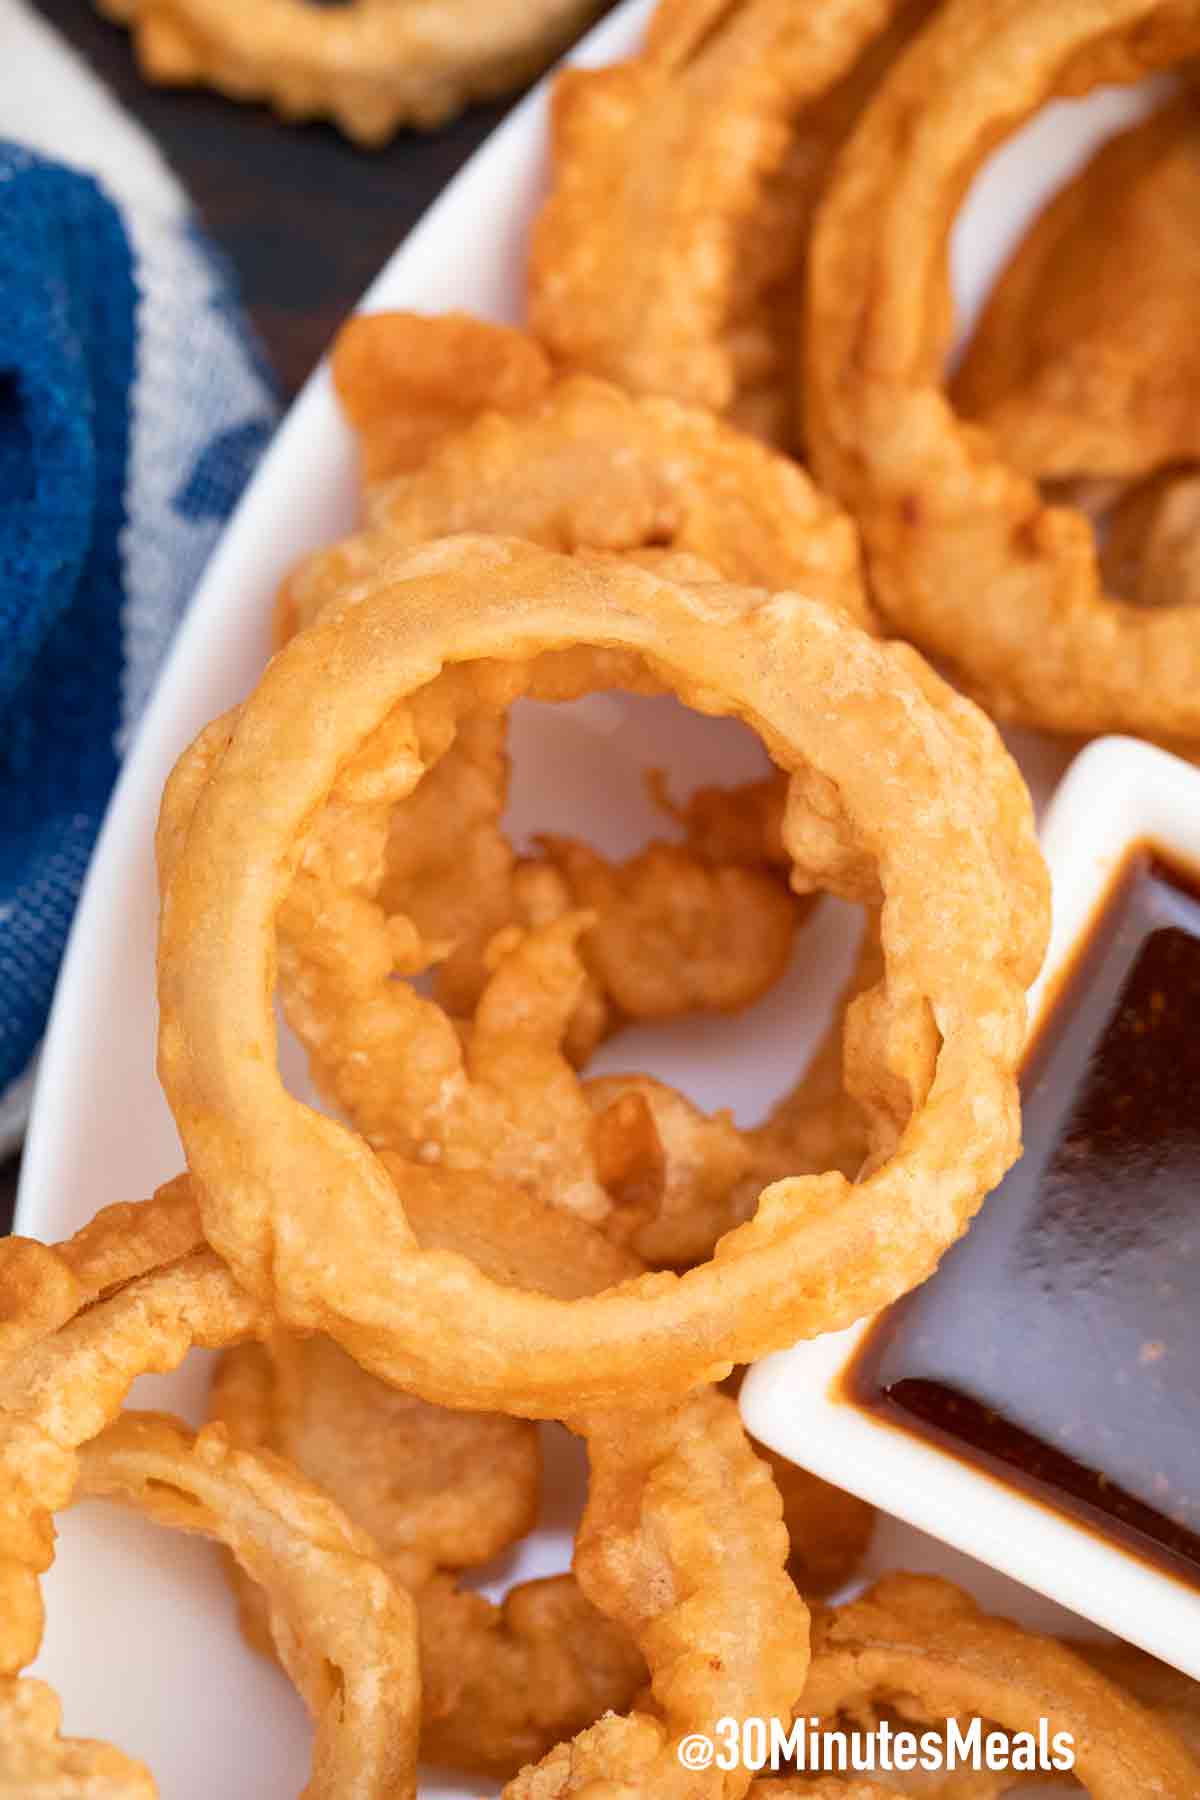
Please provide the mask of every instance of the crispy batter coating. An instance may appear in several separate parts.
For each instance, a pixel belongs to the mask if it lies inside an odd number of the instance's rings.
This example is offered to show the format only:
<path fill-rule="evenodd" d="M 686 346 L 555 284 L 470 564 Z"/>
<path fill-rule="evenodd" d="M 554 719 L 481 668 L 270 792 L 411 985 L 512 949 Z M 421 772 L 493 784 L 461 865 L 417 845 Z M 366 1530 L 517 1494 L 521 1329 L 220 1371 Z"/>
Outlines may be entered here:
<path fill-rule="evenodd" d="M 36 1657 L 43 1627 L 38 1577 L 53 1561 L 53 1513 L 69 1503 L 77 1479 L 77 1450 L 116 1414 L 133 1379 L 148 1370 L 164 1372 L 177 1365 L 193 1344 L 216 1348 L 264 1330 L 267 1314 L 236 1285 L 218 1258 L 203 1250 L 141 1277 L 74 1315 L 55 1332 L 6 1359 L 0 1369 L 0 1482 L 7 1502 L 0 1523 L 0 1676 L 15 1676 Z"/>
<path fill-rule="evenodd" d="M 97 1746 L 59 1742 L 57 1710 L 43 1688 L 16 1679 L 37 1654 L 43 1624 L 38 1579 L 54 1558 L 53 1514 L 84 1492 L 124 1498 L 167 1524 L 217 1537 L 266 1590 L 275 1647 L 312 1709 L 318 1728 L 310 1800 L 402 1800 L 415 1795 L 415 1754 L 419 1698 L 416 1622 L 411 1600 L 386 1574 L 368 1537 L 290 1466 L 277 1459 L 233 1448 L 217 1426 L 196 1438 L 176 1421 L 153 1415 L 116 1415 L 138 1374 L 170 1372 L 193 1346 L 224 1347 L 266 1334 L 273 1322 L 236 1284 L 219 1260 L 207 1250 L 183 1254 L 91 1296 L 83 1289 L 75 1312 L 45 1333 L 46 1308 L 35 1290 L 27 1303 L 40 1328 L 4 1349 L 0 1369 L 0 1716 L 0 1787 L 27 1800 L 149 1800 L 155 1785 L 140 1767 Z M 57 1254 L 116 1276 L 109 1232 L 116 1224 L 138 1264 L 154 1242 L 178 1252 L 188 1209 L 178 1182 L 139 1209 L 113 1210 Z"/>
<path fill-rule="evenodd" d="M 528 298 L 534 329 L 564 364 L 612 379 L 635 393 L 663 394 L 711 408 L 790 448 L 800 440 L 793 373 L 801 331 L 801 281 L 811 218 L 836 148 L 912 21 L 928 7 L 898 7 L 889 0 L 827 0 L 818 8 L 785 0 L 659 0 L 643 51 L 624 63 L 601 69 L 568 69 L 556 80 L 552 105 L 552 189 L 534 228 Z M 901 18 L 879 55 L 871 46 L 898 11 Z"/>
<path fill-rule="evenodd" d="M 209 1411 L 234 1443 L 286 1457 L 370 1536 L 386 1569 L 407 1589 L 416 1589 L 440 1568 L 460 1569 L 482 1564 L 519 1540 L 534 1526 L 541 1467 L 536 1426 L 497 1413 L 455 1412 L 434 1407 L 369 1375 L 324 1335 L 302 1338 L 276 1331 L 262 1344 L 243 1345 L 223 1356 L 214 1382 Z"/>
<path fill-rule="evenodd" d="M 7 1800 L 156 1800 L 157 1788 L 148 1770 L 108 1746 L 97 1742 L 60 1738 L 61 1706 L 54 1691 L 39 1681 L 2 1679 L 0 1683 L 0 1794 Z"/>
<path fill-rule="evenodd" d="M 1200 459 L 1200 353 L 1194 321 L 1194 297 L 1200 277 L 1200 105 L 1191 89 L 1142 123 L 1110 140 L 1042 212 L 1002 274 L 989 300 L 952 390 L 959 412 L 989 429 L 1011 465 L 1036 479 L 1141 479 L 1166 464 Z"/>
<path fill-rule="evenodd" d="M 81 1450 L 78 1495 L 113 1499 L 170 1528 L 197 1533 L 225 1545 L 265 1596 L 272 1642 L 314 1719 L 313 1778 L 304 1792 L 312 1800 L 414 1800 L 420 1693 L 415 1609 L 410 1595 L 386 1573 L 370 1538 L 287 1461 L 233 1446 L 222 1427 L 213 1424 L 196 1436 L 175 1419 L 153 1413 L 124 1413 Z"/>
<path fill-rule="evenodd" d="M 784 973 L 791 955 L 798 908 L 783 886 L 764 872 L 739 865 L 710 865 L 679 845 L 655 844 L 621 866 L 607 861 L 580 840 L 544 835 L 537 841 L 553 865 L 562 872 L 574 904 L 595 914 L 595 922 L 580 944 L 582 959 L 598 985 L 624 1016 L 635 1019 L 664 1019 L 691 1011 L 737 1012 L 761 998 Z"/>
<path fill-rule="evenodd" d="M 569 1743 L 561 1744 L 506 1786 L 503 1800 L 560 1800 L 602 1779 L 631 1800 L 739 1800 L 752 1782 L 750 1770 L 691 1772 L 679 1761 L 679 1743 L 693 1731 L 710 1729 L 716 1717 L 787 1716 L 802 1692 L 808 1663 L 808 1611 L 785 1571 L 788 1548 L 777 1489 L 742 1430 L 734 1402 L 709 1387 L 666 1412 L 625 1408 L 580 1422 L 588 1443 L 591 1473 L 588 1503 L 577 1540 L 575 1568 L 583 1592 L 638 1644 L 650 1669 L 650 1696 L 628 1715 L 609 1714 Z"/>
<path fill-rule="evenodd" d="M 1200 1767 L 1182 1741 L 1160 1719 L 1065 1646 L 986 1613 L 952 1584 L 921 1575 L 886 1576 L 858 1601 L 814 1617 L 812 1666 L 800 1711 L 829 1720 L 840 1714 L 864 1716 L 874 1707 L 889 1706 L 909 1721 L 943 1725 L 949 1717 L 977 1715 L 1008 1733 L 1037 1732 L 1042 1718 L 1051 1734 L 1066 1732 L 1074 1739 L 1076 1779 L 1095 1800 L 1127 1800 L 1131 1794 L 1150 1793 L 1181 1800 L 1196 1793 Z"/>
<path fill-rule="evenodd" d="M 1044 949 L 1048 895 L 1027 792 L 990 725 L 902 646 L 881 645 L 821 602 L 704 582 L 692 588 L 642 568 L 555 555 L 515 540 L 458 539 L 424 547 L 344 608 L 332 607 L 273 660 L 219 752 L 207 738 L 167 789 L 161 838 L 160 1071 L 196 1178 L 204 1229 L 250 1289 L 268 1296 L 286 1325 L 326 1330 L 371 1370 L 434 1401 L 545 1417 L 617 1402 L 638 1390 L 652 1362 L 665 1399 L 803 1334 L 835 1328 L 876 1309 L 928 1272 L 1017 1154 L 1016 1070 L 1025 1035 L 1024 992 Z M 871 1172 L 857 1184 L 834 1172 L 773 1183 L 749 1221 L 721 1239 L 718 1258 L 679 1277 L 659 1272 L 570 1304 L 498 1285 L 456 1254 L 421 1250 L 404 1216 L 399 1186 L 360 1137 L 288 1098 L 277 1079 L 272 994 L 276 914 L 322 808 L 401 800 L 423 769 L 421 746 L 452 676 L 452 708 L 469 710 L 458 684 L 479 694 L 537 692 L 538 653 L 583 645 L 645 658 L 685 701 L 752 720 L 779 765 L 795 770 L 784 828 L 803 886 L 883 899 L 885 978 L 851 1008 L 846 1071 L 879 1145 Z M 434 1124 L 442 1071 L 461 1087 L 462 1049 L 458 1037 L 397 1069 L 396 1080 L 428 1086 Z M 367 916 L 362 953 L 376 959 L 381 993 L 401 935 L 384 944 Z M 591 1203 L 570 1163 L 560 1198 Z M 591 678 L 591 650 L 574 678 Z"/>
<path fill-rule="evenodd" d="M 435 972 L 434 993 L 450 1013 L 463 1018 L 473 1012 L 489 979 L 486 949 L 496 934 L 511 923 L 547 923 L 548 919 L 525 918 L 518 894 L 517 858 L 501 822 L 509 792 L 510 765 L 507 750 L 507 718 L 503 714 L 483 712 L 461 719 L 454 740 L 405 801 L 391 810 L 378 897 L 388 914 L 408 913 L 423 941 L 446 946 Z M 552 916 L 569 911 L 565 903 Z"/>
<path fill-rule="evenodd" d="M 864 624 L 870 621 L 853 527 L 794 463 L 695 406 L 632 396 L 607 382 L 577 375 L 548 379 L 542 351 L 522 333 L 456 315 L 432 319 L 400 312 L 355 319 L 334 355 L 339 397 L 361 438 L 371 530 L 304 559 L 280 592 L 277 631 L 283 641 L 356 580 L 369 579 L 382 557 L 444 535 L 465 531 L 504 532 L 559 550 L 637 551 L 664 547 L 701 557 L 726 579 L 796 589 L 843 608 Z M 472 346 L 465 368 L 454 367 L 454 346 L 464 340 Z"/>
<path fill-rule="evenodd" d="M 555 549 L 623 551 L 665 546 L 703 558 L 726 579 L 791 588 L 841 608 L 864 623 L 870 616 L 860 579 L 857 541 L 847 518 L 818 491 L 799 467 L 700 409 L 667 399 L 633 398 L 604 381 L 575 375 L 558 381 L 539 407 L 515 416 L 484 412 L 472 425 L 437 446 L 419 470 L 385 485 L 369 496 L 370 520 L 405 545 L 461 530 L 503 531 Z"/>
<path fill-rule="evenodd" d="M 68 1246 L 59 1246 L 41 1272 L 26 1256 L 28 1330 L 13 1329 L 0 1352 L 0 1584 L 0 1681 L 12 1719 L 22 1721 L 29 1743 L 10 1748 L 17 1769 L 27 1750 L 32 1775 L 53 1772 L 56 1756 L 70 1772 L 73 1747 L 55 1748 L 56 1723 L 36 1688 L 23 1697 L 10 1686 L 38 1654 L 44 1619 L 38 1578 L 54 1560 L 53 1513 L 70 1502 L 78 1480 L 78 1450 L 115 1417 L 134 1378 L 147 1371 L 166 1372 L 178 1365 L 192 1345 L 223 1346 L 264 1331 L 269 1316 L 242 1291 L 212 1252 L 198 1250 L 107 1289 L 95 1298 L 81 1282 L 72 1311 L 62 1316 L 62 1272 L 73 1257 L 112 1278 L 121 1255 L 105 1237 L 106 1228 L 119 1218 L 118 1233 L 127 1234 L 133 1268 L 143 1260 L 148 1245 L 161 1240 L 178 1248 L 180 1189 L 173 1185 L 136 1216 L 109 1213 Z M 128 1773 L 129 1789 L 109 1788 L 114 1800 L 139 1800 L 147 1790 L 137 1766 L 92 1759 L 99 1780 Z M 55 1303 L 49 1307 L 39 1281 L 46 1274 Z M 89 1753 L 81 1748 L 79 1758 L 87 1767 Z"/>
<path fill-rule="evenodd" d="M 473 0 L 355 0 L 348 5 L 325 10 L 307 0 L 256 0 L 249 8 L 234 0 L 97 0 L 101 12 L 132 27 L 141 71 L 149 80 L 170 85 L 209 85 L 237 100 L 267 100 L 284 120 L 332 119 L 353 141 L 368 147 L 382 145 L 404 124 L 430 129 L 444 123 L 471 101 L 514 89 L 548 63 L 598 8 L 593 0 L 493 0 L 483 9 Z"/>
<path fill-rule="evenodd" d="M 20 1351 L 49 1336 L 104 1292 L 190 1253 L 202 1243 L 199 1215 L 189 1179 L 182 1175 L 158 1190 L 153 1207 L 123 1202 L 100 1210 L 73 1238 L 55 1246 L 13 1236 L 0 1239 L 0 1365 Z"/>
<path fill-rule="evenodd" d="M 437 320 L 397 312 L 357 318 L 343 334 L 334 358 L 339 395 L 361 438 L 374 529 L 306 558 L 282 588 L 277 624 L 283 640 L 353 585 L 375 580 L 388 559 L 431 537 L 465 529 L 504 530 L 565 550 L 605 549 L 654 558 L 660 573 L 698 580 L 701 572 L 662 559 L 699 555 L 729 577 L 800 588 L 867 619 L 853 532 L 794 466 L 696 410 L 634 400 L 601 382 L 551 382 L 544 353 L 523 334 L 456 315 Z M 390 910 L 406 910 L 428 942 L 445 950 L 434 979 L 435 994 L 456 1017 L 473 1012 L 484 985 L 486 944 L 507 923 L 544 923 L 558 911 L 544 877 L 516 859 L 501 823 L 507 797 L 506 721 L 500 716 L 462 720 L 459 735 L 394 814 L 383 893 Z M 729 989 L 752 999 L 768 965 L 753 933 L 737 926 L 751 884 L 655 846 L 647 855 L 671 863 L 678 891 L 707 885 L 714 905 L 729 901 L 731 917 L 711 919 L 712 934 L 747 959 L 744 967 L 727 964 Z M 564 1048 L 579 1063 L 627 1010 L 593 978 L 578 999 Z M 652 1016 L 661 1016 L 668 969 L 679 978 L 672 1013 L 690 1005 L 686 939 L 661 958 Z M 630 670 L 594 653 L 594 686 L 620 685 Z M 764 893 L 759 898 L 770 945 L 780 940 L 781 901 Z M 646 880 L 655 866 L 638 865 L 627 876 Z M 664 909 L 663 926 L 681 919 L 674 905 Z"/>
<path fill-rule="evenodd" d="M 768 1464 L 782 1499 L 783 1515 L 791 1546 L 790 1568 L 797 1585 L 807 1595 L 823 1595 L 837 1590 L 855 1574 L 868 1548 L 875 1521 L 875 1509 L 863 1500 L 836 1487 L 757 1443 L 754 1451 Z"/>
<path fill-rule="evenodd" d="M 875 596 L 893 628 L 946 661 L 962 683 L 1000 716 L 1059 732 L 1128 731 L 1193 747 L 1200 738 L 1200 624 L 1191 608 L 1131 606 L 1105 592 L 1090 522 L 1079 513 L 1047 503 L 1028 477 L 1006 460 L 991 435 L 956 415 L 941 388 L 950 317 L 945 241 L 955 207 L 982 157 L 1053 94 L 1078 94 L 1102 81 L 1129 81 L 1192 56 L 1200 47 L 1200 9 L 1176 0 L 1084 0 L 1069 6 L 1038 7 L 1025 0 L 956 0 L 940 10 L 891 71 L 840 155 L 814 230 L 810 285 L 810 335 L 805 388 L 817 472 L 860 522 Z"/>
<path fill-rule="evenodd" d="M 873 1151 L 883 1156 L 895 1138 L 886 1118 L 880 1118 L 873 1106 L 870 1074 L 849 1059 L 859 1056 L 863 1038 L 859 1017 L 885 975 L 878 914 L 870 913 L 855 966 L 837 1002 L 828 1028 L 800 1080 L 774 1107 L 766 1120 L 749 1136 L 753 1152 L 753 1178 L 761 1183 L 781 1178 L 785 1171 L 814 1171 L 835 1168 L 853 1180 L 859 1177 Z"/>
<path fill-rule="evenodd" d="M 1049 498 L 1096 515 L 1100 569 L 1109 593 L 1141 607 L 1188 606 L 1200 601 L 1200 480 L 1189 466 L 1200 454 L 1196 417 L 1200 378 L 1192 326 L 1193 279 L 1200 269 L 1200 114 L 1191 90 L 1105 145 L 1046 209 L 1021 244 L 994 291 L 952 390 L 961 413 L 987 427 L 1013 465 L 1042 483 Z"/>
<path fill-rule="evenodd" d="M 602 1222 L 613 1208 L 595 1176 L 590 1151 L 590 1114 L 562 1047 L 587 976 L 577 946 L 590 915 L 576 911 L 525 934 L 512 927 L 493 942 L 492 972 L 471 1021 L 458 1025 L 437 1004 L 393 976 L 419 972 L 425 960 L 408 915 L 387 915 L 376 901 L 393 804 L 388 792 L 354 808 L 333 803 L 317 823 L 278 919 L 280 990 L 289 1023 L 308 1051 L 314 1077 L 374 1147 L 450 1170 L 485 1170 L 591 1222 Z"/>
<path fill-rule="evenodd" d="M 1200 1760 L 1200 1683 L 1130 1645 L 1118 1642 L 1078 1641 L 1065 1640 L 1067 1647 L 1165 1721 L 1169 1727 L 1190 1749 L 1194 1757 Z"/>
<path fill-rule="evenodd" d="M 439 440 L 470 424 L 481 412 L 523 413 L 542 401 L 553 382 L 552 365 L 544 349 L 527 333 L 456 312 L 435 316 L 394 312 L 355 315 L 340 328 L 331 354 L 331 373 L 338 398 L 360 446 L 362 478 L 368 490 L 395 476 L 418 468 Z"/>
<path fill-rule="evenodd" d="M 298 1339 L 276 1331 L 261 1345 L 242 1345 L 223 1357 L 211 1396 L 211 1412 L 237 1444 L 286 1456 L 370 1533 L 391 1576 L 414 1592 L 419 1620 L 422 1699 L 421 1755 L 426 1760 L 505 1778 L 610 1710 L 627 1708 L 646 1680 L 645 1662 L 625 1631 L 600 1614 L 568 1575 L 517 1584 L 500 1606 L 460 1587 L 449 1573 L 482 1563 L 523 1535 L 533 1525 L 540 1465 L 535 1427 L 499 1414 L 462 1413 L 428 1405 L 369 1376 L 325 1338 Z M 497 1278 L 564 1298 L 601 1290 L 641 1266 L 571 1215 L 552 1212 L 518 1189 L 507 1196 L 484 1176 L 448 1183 L 436 1169 L 405 1185 L 406 1207 L 419 1241 L 467 1254 Z M 272 1654 L 263 1598 L 256 1586 L 234 1570 L 243 1628 L 254 1647 Z"/>
<path fill-rule="evenodd" d="M 659 771 L 650 771 L 651 793 L 661 808 L 684 828 L 690 848 L 710 862 L 787 867 L 789 860 L 783 841 L 783 827 L 788 781 L 781 771 L 733 790 L 716 787 L 697 788 L 685 801 L 673 800 Z"/>
<path fill-rule="evenodd" d="M 638 1075 L 606 1077 L 585 1082 L 584 1091 L 596 1114 L 591 1143 L 599 1179 L 633 1225 L 628 1242 L 649 1266 L 682 1269 L 707 1259 L 725 1234 L 752 1217 L 761 1189 L 779 1178 L 837 1170 L 853 1181 L 874 1157 L 883 1158 L 895 1142 L 894 1122 L 885 1110 L 872 1118 L 869 1071 L 847 1063 L 847 1051 L 860 1042 L 858 1026 L 850 1026 L 853 1004 L 883 979 L 884 968 L 877 917 L 868 925 L 860 954 L 824 1037 L 803 1075 L 758 1127 L 739 1128 L 727 1110 L 706 1115 L 682 1095 L 650 1077 Z"/>
<path fill-rule="evenodd" d="M 683 1095 L 647 1075 L 601 1077 L 584 1083 L 584 1094 L 595 1115 L 591 1139 L 597 1174 L 622 1216 L 635 1221 L 629 1244 L 649 1266 L 681 1269 L 705 1261 L 727 1232 L 752 1216 L 758 1191 L 750 1182 L 755 1162 L 749 1135 L 739 1130 L 728 1110 L 706 1115 Z"/>
<path fill-rule="evenodd" d="M 603 1716 L 628 1708 L 647 1681 L 645 1659 L 627 1632 L 586 1599 L 573 1575 L 563 1575 L 516 1584 L 500 1606 L 438 1577 L 418 1595 L 422 1658 L 423 1708 L 421 1751 L 423 1759 L 506 1780 Z"/>

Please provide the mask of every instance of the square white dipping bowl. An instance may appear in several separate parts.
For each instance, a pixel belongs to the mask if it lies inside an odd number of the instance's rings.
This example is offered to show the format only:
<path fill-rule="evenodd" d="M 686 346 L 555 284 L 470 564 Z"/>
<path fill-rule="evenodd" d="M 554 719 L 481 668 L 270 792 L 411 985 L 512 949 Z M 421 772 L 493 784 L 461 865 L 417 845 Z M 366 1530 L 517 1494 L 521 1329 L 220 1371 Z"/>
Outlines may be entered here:
<path fill-rule="evenodd" d="M 899 1425 L 873 1415 L 846 1396 L 844 1376 L 874 1321 L 870 1319 L 765 1359 L 750 1371 L 741 1390 L 741 1410 L 750 1433 L 778 1452 L 1200 1679 L 1200 1590 L 1141 1559 L 1136 1552 Z M 1075 759 L 1048 809 L 1040 835 L 1052 876 L 1054 923 L 1046 965 L 1029 998 L 1033 1032 L 1131 849 L 1146 842 L 1200 869 L 1200 769 L 1138 741 L 1114 737 L 1096 741 Z M 1200 1370 L 1197 1374 L 1197 1461 L 1200 1466 Z"/>

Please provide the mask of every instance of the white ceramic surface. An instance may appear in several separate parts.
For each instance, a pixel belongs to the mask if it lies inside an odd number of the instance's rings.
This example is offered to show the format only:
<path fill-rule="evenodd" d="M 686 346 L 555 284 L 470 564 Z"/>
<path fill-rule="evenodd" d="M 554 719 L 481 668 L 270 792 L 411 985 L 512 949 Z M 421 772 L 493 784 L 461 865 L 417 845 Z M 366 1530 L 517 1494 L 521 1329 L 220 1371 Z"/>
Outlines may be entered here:
<path fill-rule="evenodd" d="M 842 1376 L 871 1324 L 871 1320 L 766 1359 L 751 1371 L 742 1389 L 742 1411 L 750 1430 L 767 1444 L 1012 1577 L 1200 1678 L 1200 1593 L 1077 1523 L 901 1428 L 880 1421 L 844 1397 Z M 1079 755 L 1058 790 L 1041 829 L 1053 881 L 1054 929 L 1045 969 L 1030 998 L 1033 1028 L 1129 850 L 1146 839 L 1200 866 L 1200 770 L 1139 741 L 1115 737 L 1098 740 Z"/>
<path fill-rule="evenodd" d="M 355 518 L 353 447 L 321 369 L 296 404 L 211 564 L 114 797 L 77 917 L 50 1025 L 22 1178 L 18 1228 L 52 1240 L 75 1230 L 100 1204 L 141 1195 L 180 1166 L 177 1138 L 154 1079 L 154 822 L 162 783 L 176 755 L 202 724 L 245 694 L 267 657 L 269 607 L 279 577 L 301 552 L 339 535 Z M 48 1629 L 38 1671 L 60 1687 L 71 1732 L 108 1737 L 151 1763 L 166 1800 L 229 1800 L 300 1792 L 309 1742 L 301 1710 L 283 1679 L 241 1645 L 214 1555 L 92 1504 L 63 1517 L 57 1564 L 46 1581 Z M 669 702 L 628 702 L 602 696 L 568 709 L 522 708 L 513 726 L 517 766 L 511 821 L 514 831 L 581 825 L 608 852 L 627 852 L 664 827 L 641 791 L 640 766 L 664 765 L 678 785 L 737 780 L 761 766 L 759 750 L 735 727 L 691 717 Z M 519 317 L 525 230 L 544 183 L 545 90 L 515 111 L 409 238 L 364 300 L 364 307 L 465 308 L 504 320 Z M 848 912 L 829 903 L 803 935 L 792 977 L 745 1019 L 628 1033 L 604 1050 L 603 1068 L 648 1067 L 709 1105 L 728 1103 L 750 1121 L 789 1083 L 817 1035 L 854 947 Z M 1086 103 L 1054 106 L 985 169 L 956 235 L 954 265 L 964 318 L 972 316 L 993 269 L 1034 205 L 1097 141 L 1145 107 L 1144 94 L 1100 94 Z M 483 1571 L 480 1584 L 495 1593 L 512 1578 L 564 1567 L 582 1486 L 578 1457 L 559 1431 L 547 1427 L 548 1469 L 542 1527 L 504 1567 Z M 1063 1622 L 1056 1609 L 899 1524 L 887 1523 L 873 1552 L 872 1565 L 935 1568 L 962 1577 L 986 1599 L 1039 1623 Z M 605 62 L 633 48 L 650 0 L 628 0 L 584 42 L 578 59 Z M 176 1378 L 138 1383 L 134 1402 L 198 1411 L 206 1362 L 195 1356 Z M 1027 737 L 1018 749 L 1034 788 L 1043 797 L 1063 767 L 1061 750 Z M 428 1777 L 423 1795 L 478 1795 L 485 1785 Z"/>

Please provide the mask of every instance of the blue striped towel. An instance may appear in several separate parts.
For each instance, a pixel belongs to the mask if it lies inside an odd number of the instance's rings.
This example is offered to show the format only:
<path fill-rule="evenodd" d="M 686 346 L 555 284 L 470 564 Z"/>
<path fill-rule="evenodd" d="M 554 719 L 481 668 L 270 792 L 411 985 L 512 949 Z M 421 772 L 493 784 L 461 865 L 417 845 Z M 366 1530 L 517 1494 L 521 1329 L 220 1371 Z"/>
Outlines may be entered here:
<path fill-rule="evenodd" d="M 215 541 L 275 423 L 272 383 L 238 313 L 230 274 L 197 227 L 181 193 L 145 139 L 118 111 L 57 37 L 14 0 L 0 0 L 0 26 L 10 75 L 0 78 L 0 719 L 0 1151 L 16 1140 L 27 1109 L 31 1072 L 75 904 L 112 784 L 173 633 Z M 54 120 L 38 108 L 39 149 L 17 139 L 25 108 L 15 100 L 14 66 L 28 82 L 51 66 L 64 138 L 62 158 L 45 154 Z M 95 166 L 88 163 L 88 130 L 99 147 Z"/>

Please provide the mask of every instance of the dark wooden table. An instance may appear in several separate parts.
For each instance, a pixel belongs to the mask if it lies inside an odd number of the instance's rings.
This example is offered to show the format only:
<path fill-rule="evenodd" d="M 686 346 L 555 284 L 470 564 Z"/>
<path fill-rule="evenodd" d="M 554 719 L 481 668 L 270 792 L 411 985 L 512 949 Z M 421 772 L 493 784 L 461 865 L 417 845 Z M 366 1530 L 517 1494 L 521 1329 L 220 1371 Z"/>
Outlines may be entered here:
<path fill-rule="evenodd" d="M 84 0 L 39 0 L 39 9 L 65 35 L 158 142 L 190 192 L 211 232 L 229 253 L 239 276 L 245 303 L 267 347 L 285 397 L 293 395 L 366 285 L 463 161 L 493 129 L 511 102 L 476 108 L 437 134 L 403 134 L 382 152 L 363 152 L 326 126 L 283 127 L 264 108 L 237 106 L 209 93 L 153 90 L 140 81 L 125 32 L 94 15 Z M 16 1184 L 16 1162 L 0 1167 L 0 1232 L 8 1227 Z"/>

